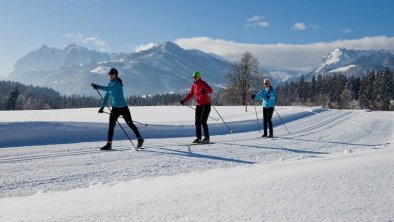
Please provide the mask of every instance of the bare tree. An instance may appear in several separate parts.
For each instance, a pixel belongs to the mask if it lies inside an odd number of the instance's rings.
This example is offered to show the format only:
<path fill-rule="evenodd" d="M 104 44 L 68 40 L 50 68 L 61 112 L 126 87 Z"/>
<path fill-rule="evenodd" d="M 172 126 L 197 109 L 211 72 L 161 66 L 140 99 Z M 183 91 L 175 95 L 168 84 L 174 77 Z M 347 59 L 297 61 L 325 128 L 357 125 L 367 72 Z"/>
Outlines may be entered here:
<path fill-rule="evenodd" d="M 249 52 L 245 52 L 242 56 L 240 62 L 234 62 L 231 67 L 229 72 L 226 76 L 229 82 L 224 91 L 224 98 L 228 104 L 239 105 L 243 104 L 247 105 L 251 91 L 256 91 L 262 88 L 263 80 L 264 78 L 260 71 L 259 64 L 256 58 Z"/>
<path fill-rule="evenodd" d="M 341 94 L 338 102 L 338 108 L 341 109 L 348 109 L 350 108 L 350 104 L 352 99 L 352 97 L 351 93 L 349 89 L 345 88 Z"/>

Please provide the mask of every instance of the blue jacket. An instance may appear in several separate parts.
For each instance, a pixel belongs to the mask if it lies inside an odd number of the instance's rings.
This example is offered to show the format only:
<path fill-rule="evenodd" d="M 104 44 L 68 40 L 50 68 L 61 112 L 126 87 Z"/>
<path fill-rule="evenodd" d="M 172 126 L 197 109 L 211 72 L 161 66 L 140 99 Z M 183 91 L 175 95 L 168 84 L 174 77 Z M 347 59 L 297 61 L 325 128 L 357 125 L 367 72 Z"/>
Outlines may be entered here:
<path fill-rule="evenodd" d="M 102 108 L 104 108 L 106 105 L 110 95 L 112 99 L 112 107 L 126 107 L 127 105 L 126 101 L 125 100 L 122 87 L 120 82 L 116 79 L 114 80 L 110 80 L 108 86 L 98 86 L 98 89 L 105 91 L 106 91 L 106 93 L 102 102 L 101 107 Z"/>
<path fill-rule="evenodd" d="M 268 108 L 277 106 L 276 105 L 276 94 L 274 89 L 271 85 L 270 88 L 267 93 L 265 89 L 266 88 L 261 89 L 256 95 L 254 100 L 257 101 L 261 98 L 263 101 L 263 107 Z M 268 94 L 269 98 L 268 100 L 267 96 Z"/>

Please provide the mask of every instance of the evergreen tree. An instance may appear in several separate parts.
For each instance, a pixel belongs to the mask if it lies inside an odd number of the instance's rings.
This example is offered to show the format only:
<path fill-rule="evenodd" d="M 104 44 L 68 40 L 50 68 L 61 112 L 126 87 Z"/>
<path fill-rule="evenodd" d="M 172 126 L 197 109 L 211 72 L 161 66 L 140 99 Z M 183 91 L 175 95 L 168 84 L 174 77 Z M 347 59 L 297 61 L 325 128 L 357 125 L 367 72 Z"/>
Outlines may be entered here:
<path fill-rule="evenodd" d="M 359 94 L 361 83 L 361 79 L 360 77 L 356 77 L 352 76 L 348 78 L 348 82 L 347 87 L 350 91 L 352 96 L 352 99 L 357 100 L 358 100 L 359 96 Z"/>
<path fill-rule="evenodd" d="M 375 73 L 376 72 L 372 71 L 368 73 L 363 77 L 361 84 L 359 96 L 359 104 L 361 108 L 367 108 L 371 109 L 375 108 L 375 102 L 376 96 L 374 88 L 375 78 Z"/>
<path fill-rule="evenodd" d="M 8 97 L 7 108 L 7 110 L 15 110 L 16 108 L 16 103 L 19 95 L 20 95 L 18 87 L 15 87 L 10 93 Z"/>
<path fill-rule="evenodd" d="M 316 102 L 317 92 L 318 94 L 318 84 L 315 76 L 313 76 L 311 82 L 310 86 L 310 90 L 309 93 L 310 91 L 309 97 L 311 102 Z"/>
<path fill-rule="evenodd" d="M 375 85 L 376 92 L 376 96 L 377 100 L 376 101 L 376 105 L 379 110 L 389 110 L 390 108 L 390 100 L 391 94 L 390 96 L 391 86 L 391 82 L 392 76 L 389 70 L 387 68 L 386 70 L 382 72 L 378 72 L 377 76 L 376 77 L 376 87 Z"/>
<path fill-rule="evenodd" d="M 298 83 L 297 90 L 298 96 L 300 101 L 302 102 L 306 102 L 309 92 L 308 94 L 308 84 L 306 83 L 304 75 L 302 74 Z"/>

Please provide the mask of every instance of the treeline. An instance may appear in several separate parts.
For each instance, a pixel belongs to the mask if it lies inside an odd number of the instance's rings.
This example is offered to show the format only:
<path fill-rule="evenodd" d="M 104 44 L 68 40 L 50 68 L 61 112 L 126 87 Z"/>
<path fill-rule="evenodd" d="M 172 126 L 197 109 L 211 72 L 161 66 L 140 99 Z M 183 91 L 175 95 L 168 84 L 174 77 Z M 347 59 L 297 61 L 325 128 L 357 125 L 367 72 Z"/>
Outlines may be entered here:
<path fill-rule="evenodd" d="M 98 96 L 97 98 L 90 96 L 79 96 L 75 95 L 71 96 L 65 96 L 50 88 L 29 85 L 29 86 L 15 82 L 7 81 L 0 81 L 0 110 L 31 110 L 54 109 L 80 108 L 97 107 L 102 103 Z M 138 106 L 169 105 L 173 105 L 178 104 L 183 95 L 176 93 L 164 93 L 157 95 L 135 96 L 127 97 L 126 100 L 129 105 Z"/>
<path fill-rule="evenodd" d="M 84 96 L 63 96 L 59 93 L 52 89 L 48 88 L 29 85 L 28 86 L 16 82 L 6 81 L 0 81 L 0 110 L 30 110 L 53 109 L 74 108 L 95 107 L 99 104 L 99 100 L 95 98 Z"/>
<path fill-rule="evenodd" d="M 306 81 L 303 75 L 298 82 L 285 83 L 285 85 L 276 87 L 278 105 L 288 106 L 295 105 L 321 106 L 330 108 L 347 109 L 354 109 L 389 110 L 394 110 L 394 105 L 389 102 L 394 99 L 394 74 L 387 69 L 379 72 L 371 71 L 362 77 L 349 77 L 339 74 L 335 74 L 327 76 L 314 76 L 311 81 Z"/>
<path fill-rule="evenodd" d="M 386 69 L 378 72 L 372 71 L 361 77 L 349 77 L 339 74 L 314 76 L 311 81 L 306 81 L 303 75 L 298 82 L 292 82 L 276 87 L 277 97 L 277 104 L 284 106 L 300 105 L 313 106 L 321 106 L 330 108 L 351 109 L 394 110 L 394 105 L 392 101 L 394 98 L 394 73 Z M 52 89 L 44 87 L 28 86 L 16 82 L 4 81 L 0 81 L 0 110 L 23 110 L 56 109 L 77 108 L 98 107 L 101 103 L 100 97 L 78 96 L 64 96 Z M 261 78 L 257 79 L 253 77 L 259 75 L 251 71 L 253 75 L 245 77 L 245 70 L 253 70 L 246 66 L 237 66 L 242 68 L 232 70 L 233 83 L 211 95 L 212 102 L 216 105 L 243 105 L 246 99 L 250 102 L 250 96 L 257 91 L 257 84 L 262 82 Z M 136 106 L 177 105 L 186 93 L 184 93 L 165 93 L 156 95 L 134 96 L 127 97 L 126 100 L 129 105 Z M 241 83 L 235 81 L 241 80 L 246 87 L 240 87 Z M 239 78 L 234 78 L 238 75 L 244 75 Z"/>
<path fill-rule="evenodd" d="M 131 96 L 126 98 L 126 102 L 130 105 L 137 106 L 146 106 L 173 105 L 177 105 L 184 95 L 183 94 L 175 93 L 164 93 L 155 95 L 151 96 L 149 95 L 143 96 Z"/>

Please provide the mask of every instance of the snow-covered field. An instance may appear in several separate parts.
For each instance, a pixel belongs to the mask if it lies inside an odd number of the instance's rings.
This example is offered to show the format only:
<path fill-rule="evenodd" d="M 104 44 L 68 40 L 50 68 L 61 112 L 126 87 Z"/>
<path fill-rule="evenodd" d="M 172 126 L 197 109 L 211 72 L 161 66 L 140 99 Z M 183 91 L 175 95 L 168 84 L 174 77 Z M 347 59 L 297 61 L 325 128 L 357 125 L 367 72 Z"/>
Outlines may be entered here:
<path fill-rule="evenodd" d="M 288 133 L 274 113 L 275 139 L 262 139 L 258 130 L 253 106 L 246 114 L 243 107 L 216 107 L 234 131 L 231 135 L 221 122 L 210 121 L 212 144 L 195 146 L 189 145 L 193 138 L 194 130 L 193 110 L 183 107 L 131 107 L 133 119 L 150 125 L 139 127 L 146 139 L 144 150 L 137 152 L 133 150 L 121 131 L 116 131 L 115 151 L 101 152 L 98 147 L 105 145 L 108 115 L 97 115 L 97 109 L 0 112 L 0 221 L 394 221 L 394 112 L 374 112 L 298 107 L 277 107 L 278 111 L 292 134 Z M 210 116 L 217 117 L 213 109 Z"/>

